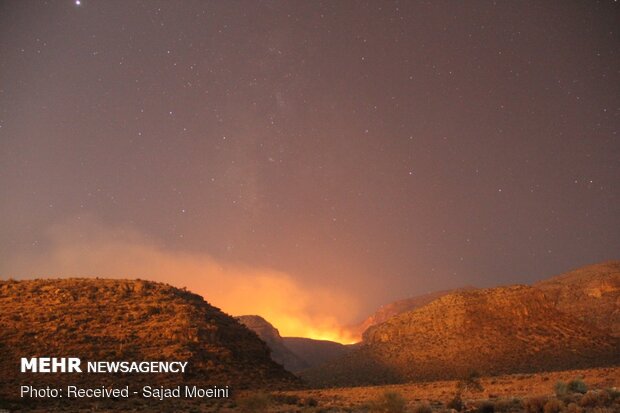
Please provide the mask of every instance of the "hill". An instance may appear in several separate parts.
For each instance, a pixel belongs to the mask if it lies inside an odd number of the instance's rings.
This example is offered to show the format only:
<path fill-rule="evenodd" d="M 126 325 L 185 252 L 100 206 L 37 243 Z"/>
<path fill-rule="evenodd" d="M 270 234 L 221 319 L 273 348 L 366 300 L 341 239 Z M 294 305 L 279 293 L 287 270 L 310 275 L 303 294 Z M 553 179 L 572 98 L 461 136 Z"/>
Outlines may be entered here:
<path fill-rule="evenodd" d="M 310 368 L 318 367 L 328 362 L 344 355 L 352 351 L 357 345 L 345 345 L 336 342 L 325 340 L 317 340 L 308 338 L 296 337 L 283 337 L 284 344 L 293 352 L 303 358 Z"/>
<path fill-rule="evenodd" d="M 289 349 L 280 335 L 278 330 L 271 324 L 262 317 L 255 315 L 246 315 L 235 317 L 248 328 L 256 333 L 259 338 L 265 342 L 271 351 L 271 356 L 274 361 L 282 365 L 287 370 L 291 372 L 295 372 L 303 370 L 310 367 L 307 362 Z"/>
<path fill-rule="evenodd" d="M 350 327 L 350 331 L 354 334 L 361 337 L 366 330 L 372 326 L 380 324 L 397 315 L 416 309 L 425 305 L 440 297 L 459 291 L 467 291 L 475 287 L 464 287 L 456 290 L 445 290 L 437 291 L 415 296 L 404 299 L 398 300 L 382 306 L 374 313 L 359 324 L 354 326 Z"/>
<path fill-rule="evenodd" d="M 357 350 L 320 368 L 305 372 L 303 377 L 314 385 L 351 385 L 393 383 L 415 380 L 431 380 L 463 377 L 475 370 L 483 374 L 499 374 L 558 370 L 613 365 L 620 362 L 620 341 L 606 332 L 571 315 L 560 312 L 541 290 L 524 286 L 462 291 L 443 296 L 422 307 L 396 316 L 381 324 L 369 328 L 364 334 L 362 346 Z"/>
<path fill-rule="evenodd" d="M 612 261 L 588 266 L 533 284 L 545 293 L 558 310 L 569 314 L 581 320 L 592 324 L 620 338 L 620 261 Z"/>
<path fill-rule="evenodd" d="M 86 361 L 127 361 L 176 360 L 189 362 L 188 373 L 157 376 L 150 374 L 118 375 L 112 378 L 115 385 L 130 381 L 134 385 L 140 385 L 146 381 L 160 385 L 186 383 L 202 385 L 230 385 L 234 389 L 295 386 L 297 379 L 271 360 L 267 346 L 252 332 L 231 317 L 204 301 L 202 297 L 164 284 L 144 281 L 99 279 L 60 279 L 56 280 L 0 281 L 0 329 L 2 336 L 0 343 L 0 390 L 3 397 L 14 398 L 19 384 L 73 383 L 102 385 L 113 381 L 110 374 L 81 374 L 78 379 L 72 374 L 18 374 L 19 360 L 23 356 L 78 357 Z"/>
<path fill-rule="evenodd" d="M 273 360 L 282 365 L 290 372 L 297 373 L 306 369 L 317 367 L 329 361 L 341 356 L 351 351 L 352 346 L 347 346 L 336 342 L 297 337 L 281 337 L 278 330 L 271 324 L 262 317 L 254 315 L 238 316 L 237 318 L 240 322 L 253 331 L 266 343 L 271 350 L 271 356 Z"/>

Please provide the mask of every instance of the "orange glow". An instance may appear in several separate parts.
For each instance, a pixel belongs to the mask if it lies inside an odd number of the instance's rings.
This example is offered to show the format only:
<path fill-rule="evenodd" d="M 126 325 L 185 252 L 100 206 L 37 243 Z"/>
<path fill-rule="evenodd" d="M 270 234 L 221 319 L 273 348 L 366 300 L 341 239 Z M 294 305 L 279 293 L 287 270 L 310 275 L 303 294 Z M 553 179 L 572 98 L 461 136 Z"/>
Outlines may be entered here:
<path fill-rule="evenodd" d="M 306 319 L 292 318 L 285 315 L 277 314 L 270 312 L 267 314 L 259 314 L 277 328 L 283 337 L 300 337 L 309 338 L 317 340 L 324 340 L 337 342 L 343 344 L 355 344 L 361 340 L 348 330 L 337 325 L 336 320 L 331 318 L 327 319 L 324 318 L 311 320 Z"/>
<path fill-rule="evenodd" d="M 144 238 L 141 234 L 126 228 L 110 228 L 83 217 L 79 221 L 56 227 L 50 233 L 52 248 L 47 254 L 32 256 L 14 256 L 13 274 L 26 274 L 30 276 L 42 274 L 48 277 L 96 276 L 110 278 L 138 278 L 168 283 L 177 287 L 186 287 L 191 291 L 201 295 L 211 304 L 232 315 L 260 315 L 275 326 L 283 336 L 293 336 L 335 341 L 342 343 L 354 343 L 358 339 L 341 326 L 341 322 L 351 321 L 357 311 L 357 302 L 344 292 L 327 290 L 302 284 L 289 274 L 271 269 L 258 268 L 218 261 L 205 254 L 193 254 L 167 251 Z"/>
<path fill-rule="evenodd" d="M 310 331 L 305 335 L 301 336 L 318 340 L 325 340 L 337 342 L 343 344 L 354 344 L 360 341 L 360 338 L 355 338 L 349 333 L 343 330 L 337 331 Z"/>

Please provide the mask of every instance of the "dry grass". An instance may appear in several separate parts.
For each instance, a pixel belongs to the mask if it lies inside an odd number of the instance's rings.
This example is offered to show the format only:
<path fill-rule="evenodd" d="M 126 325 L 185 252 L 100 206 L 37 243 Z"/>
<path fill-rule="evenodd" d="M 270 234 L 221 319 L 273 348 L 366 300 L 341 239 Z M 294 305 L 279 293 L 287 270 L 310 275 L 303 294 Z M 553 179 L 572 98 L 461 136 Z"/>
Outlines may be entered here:
<path fill-rule="evenodd" d="M 533 374 L 518 374 L 478 378 L 482 391 L 467 391 L 462 394 L 463 410 L 482 412 L 492 409 L 496 412 L 519 412 L 528 411 L 533 413 L 578 412 L 585 413 L 599 409 L 604 413 L 609 406 L 616 406 L 620 412 L 620 393 L 613 389 L 620 386 L 620 367 L 552 372 Z M 459 389 L 459 381 L 454 380 L 378 386 L 308 390 L 294 393 L 302 397 L 311 397 L 317 400 L 319 406 L 326 410 L 333 409 L 340 412 L 344 409 L 356 411 L 362 406 L 367 406 L 379 399 L 387 392 L 401 395 L 406 401 L 407 411 L 414 412 L 418 406 L 429 405 L 434 412 L 449 411 L 448 403 L 455 398 L 455 389 Z M 579 379 L 592 390 L 584 395 L 568 392 L 565 399 L 556 397 L 556 383 L 561 382 L 568 383 Z M 575 388 L 582 389 L 582 385 Z"/>

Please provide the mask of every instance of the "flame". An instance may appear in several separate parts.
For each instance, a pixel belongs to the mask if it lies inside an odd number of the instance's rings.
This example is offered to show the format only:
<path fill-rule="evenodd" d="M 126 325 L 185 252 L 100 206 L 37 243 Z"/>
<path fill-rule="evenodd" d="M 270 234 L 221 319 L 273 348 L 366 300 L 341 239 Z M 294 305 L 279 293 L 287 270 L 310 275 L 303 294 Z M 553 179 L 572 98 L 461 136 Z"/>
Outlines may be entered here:
<path fill-rule="evenodd" d="M 267 314 L 261 314 L 261 316 L 273 324 L 278 329 L 281 336 L 286 337 L 300 337 L 321 340 L 331 341 L 343 344 L 353 344 L 359 342 L 360 338 L 349 330 L 338 325 L 336 320 L 332 318 L 327 318 L 309 319 L 306 317 L 289 317 L 285 315 L 270 312 Z"/>
<path fill-rule="evenodd" d="M 309 329 L 312 330 L 307 332 L 302 336 L 308 338 L 319 340 L 324 340 L 336 342 L 342 344 L 353 344 L 357 343 L 361 340 L 348 332 L 344 330 L 322 331 L 316 331 L 313 329 Z"/>

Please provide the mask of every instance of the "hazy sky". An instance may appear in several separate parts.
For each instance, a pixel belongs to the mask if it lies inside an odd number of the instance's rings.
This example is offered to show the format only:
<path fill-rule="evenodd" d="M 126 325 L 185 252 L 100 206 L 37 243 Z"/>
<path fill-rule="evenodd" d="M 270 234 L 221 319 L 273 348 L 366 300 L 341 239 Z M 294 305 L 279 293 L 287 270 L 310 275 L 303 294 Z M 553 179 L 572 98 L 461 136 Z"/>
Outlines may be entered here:
<path fill-rule="evenodd" d="M 620 107 L 619 4 L 611 1 L 556 2 L 270 1 L 80 1 L 12 1 L 0 2 L 0 272 L 1 276 L 88 275 L 153 277 L 196 289 L 231 313 L 242 310 L 216 296 L 265 272 L 292 284 L 283 288 L 282 297 L 327 294 L 330 298 L 313 303 L 313 296 L 303 298 L 326 316 L 331 305 L 347 307 L 331 313 L 342 323 L 354 321 L 387 301 L 433 290 L 468 285 L 487 286 L 536 280 L 587 264 L 620 257 L 620 146 L 618 134 Z M 198 289 L 203 259 L 221 270 L 204 275 L 209 284 Z M 160 258 L 168 264 L 154 268 Z"/>

